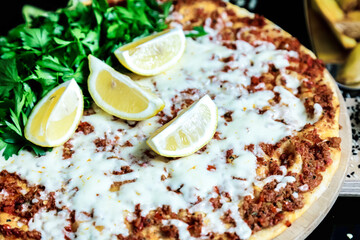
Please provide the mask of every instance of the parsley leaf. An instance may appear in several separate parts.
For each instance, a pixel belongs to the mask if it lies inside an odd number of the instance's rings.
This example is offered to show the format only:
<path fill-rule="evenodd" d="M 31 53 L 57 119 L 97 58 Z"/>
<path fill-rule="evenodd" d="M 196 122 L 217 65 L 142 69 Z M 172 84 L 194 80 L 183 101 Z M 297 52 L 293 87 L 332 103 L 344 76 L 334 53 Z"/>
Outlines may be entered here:
<path fill-rule="evenodd" d="M 194 37 L 192 38 L 204 36 L 208 34 L 204 29 L 203 26 L 197 26 L 193 27 L 193 30 L 186 34 L 186 37 Z"/>
<path fill-rule="evenodd" d="M 39 49 L 45 48 L 51 39 L 48 31 L 42 28 L 37 28 L 33 29 L 29 28 L 31 29 L 27 29 L 21 32 L 20 33 L 23 43 L 24 46 L 32 48 L 41 48 Z"/>
<path fill-rule="evenodd" d="M 0 59 L 0 96 L 3 96 L 7 94 L 15 87 L 19 84 L 20 80 L 17 71 L 16 64 L 14 59 Z"/>

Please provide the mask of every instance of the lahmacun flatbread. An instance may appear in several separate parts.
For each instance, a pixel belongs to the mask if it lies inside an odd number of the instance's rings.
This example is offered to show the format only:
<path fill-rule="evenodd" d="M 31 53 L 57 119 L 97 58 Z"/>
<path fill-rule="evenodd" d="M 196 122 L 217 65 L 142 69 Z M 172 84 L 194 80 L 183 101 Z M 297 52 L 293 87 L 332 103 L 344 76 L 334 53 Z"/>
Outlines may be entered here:
<path fill-rule="evenodd" d="M 138 122 L 124 121 L 107 114 L 95 105 L 86 111 L 76 132 L 68 142 L 41 157 L 36 157 L 30 152 L 24 151 L 6 161 L 1 158 L 0 189 L 0 232 L 4 239 L 273 239 L 298 219 L 326 189 L 340 161 L 339 114 L 339 104 L 332 78 L 319 60 L 293 37 L 265 18 L 229 3 L 216 0 L 184 1 L 175 1 L 168 20 L 171 27 L 181 27 L 186 31 L 192 31 L 194 26 L 203 26 L 208 35 L 197 38 L 187 38 L 185 54 L 177 65 L 162 74 L 151 77 L 130 76 L 141 85 L 150 89 L 165 101 L 165 108 L 153 118 Z M 175 117 L 181 111 L 206 94 L 210 95 L 218 108 L 219 115 L 217 130 L 211 142 L 195 153 L 187 157 L 172 159 L 160 156 L 150 150 L 145 141 L 154 131 Z"/>

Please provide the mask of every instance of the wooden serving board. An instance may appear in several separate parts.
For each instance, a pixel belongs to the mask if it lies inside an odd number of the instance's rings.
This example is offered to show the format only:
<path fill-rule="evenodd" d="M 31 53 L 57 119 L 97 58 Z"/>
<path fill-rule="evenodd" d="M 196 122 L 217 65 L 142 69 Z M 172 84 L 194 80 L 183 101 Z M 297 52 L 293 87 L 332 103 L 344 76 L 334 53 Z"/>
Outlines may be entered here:
<path fill-rule="evenodd" d="M 339 122 L 342 127 L 340 131 L 340 136 L 342 140 L 341 145 L 342 150 L 340 164 L 327 189 L 301 217 L 297 219 L 294 223 L 275 239 L 278 240 L 303 240 L 319 225 L 331 208 L 339 195 L 341 189 L 346 175 L 346 172 L 351 154 L 352 141 L 351 130 L 351 126 L 348 113 L 346 107 L 345 102 L 339 89 L 336 87 L 338 98 L 339 96 L 340 108 L 340 120 Z M 358 184 L 359 189 L 360 191 L 360 184 Z"/>

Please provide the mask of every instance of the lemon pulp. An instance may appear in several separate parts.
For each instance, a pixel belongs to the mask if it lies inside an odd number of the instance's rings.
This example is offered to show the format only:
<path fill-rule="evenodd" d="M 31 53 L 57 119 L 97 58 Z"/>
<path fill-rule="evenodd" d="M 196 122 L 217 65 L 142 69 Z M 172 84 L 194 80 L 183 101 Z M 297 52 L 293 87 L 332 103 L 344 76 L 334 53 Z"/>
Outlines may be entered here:
<path fill-rule="evenodd" d="M 35 136 L 35 137 L 41 141 L 45 141 L 46 135 L 47 135 L 46 131 L 48 122 L 50 115 L 51 114 L 59 99 L 64 92 L 65 91 L 65 87 L 61 87 L 51 95 L 35 116 L 31 125 L 30 130 L 31 135 Z"/>
<path fill-rule="evenodd" d="M 129 113 L 138 113 L 146 110 L 149 104 L 149 100 L 144 96 L 136 89 L 132 88 L 120 81 L 113 77 L 109 72 L 105 70 L 101 70 L 97 77 L 96 84 L 96 88 L 99 94 L 103 97 L 103 101 L 121 111 Z M 131 102 L 128 100 L 131 99 Z"/>
<path fill-rule="evenodd" d="M 183 31 L 179 27 L 174 29 L 166 30 L 150 36 L 140 39 L 116 49 L 114 53 L 122 65 L 131 71 L 140 75 L 147 76 L 155 75 L 165 71 L 176 64 L 184 53 L 186 41 Z"/>
<path fill-rule="evenodd" d="M 174 135 L 170 135 L 166 140 L 166 145 L 165 149 L 171 151 L 173 151 L 177 149 L 182 148 L 188 147 L 191 143 L 191 142 L 195 142 L 201 138 L 204 134 L 206 129 L 204 127 L 206 124 L 204 120 L 205 119 L 210 119 L 211 114 L 209 109 L 202 105 L 200 105 L 199 108 L 199 112 L 201 112 L 203 118 L 201 119 L 195 118 L 189 119 L 187 120 L 191 123 L 189 124 L 183 125 L 185 126 L 179 128 Z"/>
<path fill-rule="evenodd" d="M 160 98 L 150 91 L 146 89 L 136 82 L 132 80 L 129 76 L 123 74 L 117 71 L 93 55 L 88 55 L 90 74 L 88 78 L 88 89 L 91 96 L 97 105 L 106 112 L 117 117 L 122 119 L 139 121 L 142 120 L 147 119 L 155 115 L 164 108 L 164 103 Z"/>
<path fill-rule="evenodd" d="M 121 47 L 120 48 L 121 51 L 124 51 L 133 49 L 138 46 L 155 38 L 169 32 L 171 30 L 166 30 L 162 32 L 161 32 L 145 37 L 138 40 L 125 45 Z M 133 53 L 133 50 L 132 51 Z"/>
<path fill-rule="evenodd" d="M 177 35 L 173 35 L 168 37 L 166 40 L 160 41 L 156 44 L 154 44 L 152 48 L 145 48 L 147 47 L 140 48 L 136 47 L 128 50 L 129 56 L 133 58 L 134 65 L 140 66 L 144 69 L 149 70 L 159 67 L 171 61 L 172 59 L 177 53 L 179 51 L 177 47 L 181 45 L 181 40 Z"/>
<path fill-rule="evenodd" d="M 215 104 L 207 94 L 204 97 L 191 105 L 188 109 L 184 110 L 175 118 L 154 132 L 147 141 L 150 148 L 160 155 L 170 157 L 181 157 L 190 155 L 201 148 L 211 140 L 216 130 L 217 124 L 217 108 Z"/>
<path fill-rule="evenodd" d="M 63 83 L 52 90 L 38 102 L 32 111 L 26 124 L 24 130 L 24 134 L 26 139 L 33 143 L 41 146 L 50 147 L 59 146 L 68 140 L 75 131 L 82 115 L 83 107 L 83 96 L 80 88 L 74 79 Z"/>
<path fill-rule="evenodd" d="M 63 117 L 63 118 L 56 121 L 50 121 L 48 122 L 47 131 L 47 136 L 50 141 L 53 141 L 62 137 L 64 133 L 70 129 L 74 122 L 76 117 L 77 110 L 75 107 L 74 110 L 67 115 Z"/>

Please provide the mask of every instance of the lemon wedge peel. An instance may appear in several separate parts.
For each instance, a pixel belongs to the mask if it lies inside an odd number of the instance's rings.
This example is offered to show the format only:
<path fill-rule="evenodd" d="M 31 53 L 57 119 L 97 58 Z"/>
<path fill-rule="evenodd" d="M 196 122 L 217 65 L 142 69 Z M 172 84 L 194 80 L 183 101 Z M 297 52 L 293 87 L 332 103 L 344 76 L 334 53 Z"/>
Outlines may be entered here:
<path fill-rule="evenodd" d="M 24 135 L 27 140 L 37 145 L 45 147 L 55 147 L 61 145 L 71 138 L 77 127 L 82 117 L 84 106 L 82 91 L 74 79 L 73 79 L 57 86 L 48 93 L 36 104 L 29 117 L 26 125 L 24 129 Z"/>
<path fill-rule="evenodd" d="M 208 95 L 206 95 L 195 102 L 188 108 L 184 110 L 175 118 L 155 131 L 146 142 L 151 149 L 158 154 L 167 157 L 184 157 L 192 154 L 197 151 L 210 142 L 214 135 L 217 128 L 218 116 L 218 112 L 217 107 Z"/>
<path fill-rule="evenodd" d="M 156 75 L 167 70 L 176 64 L 182 56 L 185 50 L 186 40 L 182 28 L 174 28 L 157 33 L 135 41 L 125 45 L 115 50 L 114 54 L 117 57 L 121 64 L 131 71 L 139 75 L 148 76 Z"/>
<path fill-rule="evenodd" d="M 147 89 L 138 84 L 129 77 L 117 71 L 101 60 L 92 55 L 88 55 L 89 62 L 90 74 L 88 80 L 88 89 L 92 98 L 97 105 L 106 112 L 112 115 L 122 119 L 138 121 L 147 119 L 154 116 L 163 109 L 165 105 L 163 100 Z"/>

